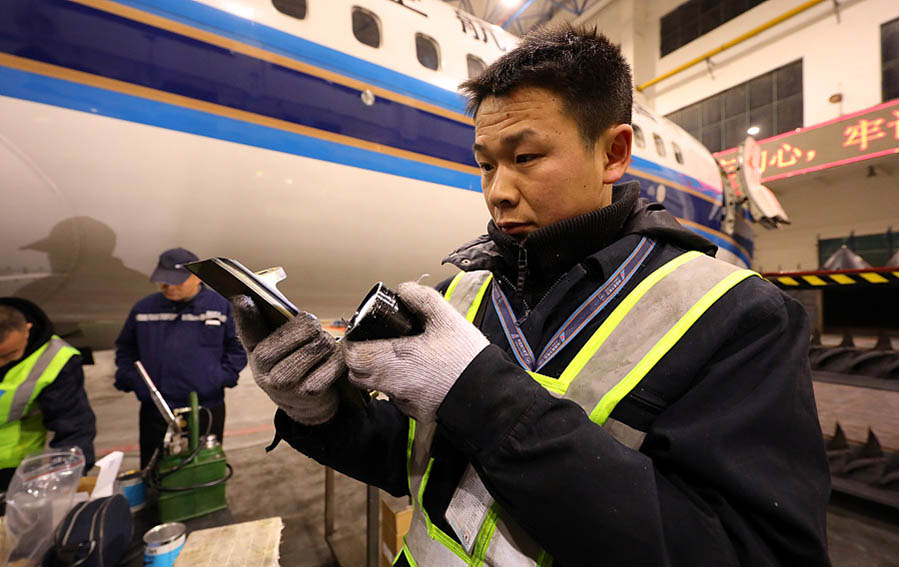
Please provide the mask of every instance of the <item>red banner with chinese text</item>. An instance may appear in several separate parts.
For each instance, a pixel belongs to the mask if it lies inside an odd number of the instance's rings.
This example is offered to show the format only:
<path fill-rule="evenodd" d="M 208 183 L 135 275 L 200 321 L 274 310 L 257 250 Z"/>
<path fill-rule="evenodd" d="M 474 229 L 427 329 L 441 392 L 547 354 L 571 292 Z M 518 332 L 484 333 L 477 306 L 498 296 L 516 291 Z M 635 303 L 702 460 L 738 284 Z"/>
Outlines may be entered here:
<path fill-rule="evenodd" d="M 899 154 L 899 98 L 871 108 L 820 124 L 760 140 L 761 152 L 760 164 L 763 183 L 891 154 Z M 728 173 L 734 173 L 737 162 L 737 147 L 713 154 Z"/>

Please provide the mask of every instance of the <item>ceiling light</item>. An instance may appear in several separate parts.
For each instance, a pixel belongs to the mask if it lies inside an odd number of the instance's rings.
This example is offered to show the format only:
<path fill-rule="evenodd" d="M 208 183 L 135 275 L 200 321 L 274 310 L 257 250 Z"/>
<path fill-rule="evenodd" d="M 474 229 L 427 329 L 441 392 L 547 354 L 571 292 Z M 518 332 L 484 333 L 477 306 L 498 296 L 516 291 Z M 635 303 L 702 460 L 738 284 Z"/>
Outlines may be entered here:
<path fill-rule="evenodd" d="M 747 129 L 747 134 L 753 136 L 759 133 L 761 129 L 757 126 L 751 126 L 751 127 Z"/>

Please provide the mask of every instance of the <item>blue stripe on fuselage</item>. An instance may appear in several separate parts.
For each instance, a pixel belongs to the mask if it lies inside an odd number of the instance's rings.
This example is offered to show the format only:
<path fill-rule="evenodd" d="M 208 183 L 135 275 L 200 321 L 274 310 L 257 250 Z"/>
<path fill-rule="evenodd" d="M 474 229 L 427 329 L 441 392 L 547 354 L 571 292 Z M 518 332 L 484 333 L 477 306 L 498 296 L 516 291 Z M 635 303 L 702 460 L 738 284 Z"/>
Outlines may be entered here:
<path fill-rule="evenodd" d="M 282 152 L 474 191 L 480 191 L 479 176 L 298 134 L 164 103 L 0 66 L 0 94 L 100 115 Z"/>
<path fill-rule="evenodd" d="M 470 150 L 473 127 L 398 103 L 379 98 L 371 108 L 361 104 L 358 91 L 316 77 L 85 6 L 57 0 L 10 0 L 0 21 L 0 49 L 16 55 L 174 93 L 365 140 L 473 166 Z M 0 84 L 3 94 L 138 122 L 476 191 L 480 190 L 478 176 L 285 131 L 125 95 L 63 81 L 22 73 L 31 79 L 20 84 Z M 304 60 L 339 73 L 375 83 L 434 103 L 437 93 L 452 94 L 451 110 L 462 110 L 456 94 L 313 43 L 197 3 L 161 0 L 155 6 L 141 0 L 126 0 L 121 2 L 210 31 Z M 665 204 L 675 215 L 712 227 L 707 237 L 741 257 L 746 255 L 730 242 L 714 235 L 721 224 L 715 204 L 669 186 Z M 718 195 L 692 177 L 635 155 L 633 168 L 713 197 Z M 644 190 L 651 198 L 656 182 L 643 179 Z M 752 243 L 737 236 L 737 241 L 751 251 Z M 160 110 L 158 118 L 147 112 L 146 107 Z M 223 33 L 228 25 L 234 25 L 234 33 Z M 76 98 L 68 100 L 58 94 L 63 92 Z"/>
<path fill-rule="evenodd" d="M 127 5 L 226 37 L 247 43 L 309 63 L 322 68 L 436 105 L 461 114 L 465 114 L 465 100 L 461 95 L 398 72 L 276 29 L 211 7 L 198 2 L 186 2 L 182 0 L 115 0 L 120 4 Z M 351 23 L 351 11 L 347 9 L 347 30 Z"/>
<path fill-rule="evenodd" d="M 362 103 L 360 91 L 327 80 L 86 6 L 59 0 L 7 0 L 0 23 L 0 51 L 88 73 L 364 140 L 370 142 L 476 167 L 470 147 L 474 132 L 471 125 L 380 97 L 370 107 Z M 36 22 L 30 26 L 20 22 Z"/>
<path fill-rule="evenodd" d="M 671 186 L 666 185 L 666 190 L 662 203 L 668 211 L 676 217 L 688 219 L 706 227 L 702 229 L 692 226 L 687 227 L 712 241 L 716 245 L 731 252 L 749 265 L 750 260 L 745 251 L 723 236 L 721 230 L 721 206 L 695 196 Z M 636 180 L 641 183 L 641 196 L 653 201 L 658 201 L 660 196 L 658 192 L 658 182 L 642 177 L 640 170 L 629 170 L 622 178 L 621 182 Z M 752 242 L 738 235 L 731 237 L 747 251 L 752 252 Z M 655 170 L 653 174 L 659 177 L 659 171 Z"/>

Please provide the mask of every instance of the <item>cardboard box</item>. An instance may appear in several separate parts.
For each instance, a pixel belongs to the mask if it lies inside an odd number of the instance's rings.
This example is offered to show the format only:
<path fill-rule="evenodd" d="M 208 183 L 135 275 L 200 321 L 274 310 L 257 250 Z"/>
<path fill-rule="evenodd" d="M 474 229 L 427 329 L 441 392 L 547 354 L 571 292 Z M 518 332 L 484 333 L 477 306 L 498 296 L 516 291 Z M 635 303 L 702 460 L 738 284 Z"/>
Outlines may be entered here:
<path fill-rule="evenodd" d="M 403 545 L 403 538 L 409 530 L 413 508 L 408 498 L 396 498 L 382 492 L 381 497 L 381 567 L 390 567 Z"/>

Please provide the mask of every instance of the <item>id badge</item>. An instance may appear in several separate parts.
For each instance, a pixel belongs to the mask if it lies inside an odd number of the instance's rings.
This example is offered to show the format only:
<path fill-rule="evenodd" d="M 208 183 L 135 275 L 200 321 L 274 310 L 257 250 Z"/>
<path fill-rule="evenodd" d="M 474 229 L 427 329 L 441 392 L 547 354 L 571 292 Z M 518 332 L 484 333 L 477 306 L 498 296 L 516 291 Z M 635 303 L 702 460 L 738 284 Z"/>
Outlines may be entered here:
<path fill-rule="evenodd" d="M 466 552 L 470 555 L 474 546 L 478 534 L 491 505 L 494 501 L 473 467 L 470 463 L 466 469 L 445 513 L 445 518 L 457 536 Z"/>

